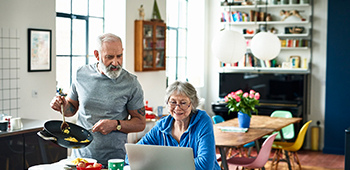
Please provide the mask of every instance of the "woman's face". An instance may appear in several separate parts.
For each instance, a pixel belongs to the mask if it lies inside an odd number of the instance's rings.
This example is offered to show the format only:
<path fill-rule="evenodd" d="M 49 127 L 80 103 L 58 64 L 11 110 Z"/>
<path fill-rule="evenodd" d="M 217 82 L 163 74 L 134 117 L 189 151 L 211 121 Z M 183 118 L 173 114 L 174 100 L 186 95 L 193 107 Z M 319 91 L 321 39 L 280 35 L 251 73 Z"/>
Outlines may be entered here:
<path fill-rule="evenodd" d="M 189 98 L 185 95 L 181 94 L 175 94 L 171 95 L 168 101 L 168 105 L 169 111 L 172 117 L 177 121 L 185 121 L 189 120 L 189 116 L 191 112 L 192 108 L 191 102 Z"/>

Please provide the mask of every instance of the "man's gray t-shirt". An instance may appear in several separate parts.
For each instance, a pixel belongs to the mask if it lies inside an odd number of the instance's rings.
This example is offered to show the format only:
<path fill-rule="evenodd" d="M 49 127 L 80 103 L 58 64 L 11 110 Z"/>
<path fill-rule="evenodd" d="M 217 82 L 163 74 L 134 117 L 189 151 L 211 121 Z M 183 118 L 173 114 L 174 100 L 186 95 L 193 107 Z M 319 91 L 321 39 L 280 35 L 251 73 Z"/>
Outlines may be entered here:
<path fill-rule="evenodd" d="M 111 79 L 97 71 L 97 63 L 78 68 L 75 79 L 72 84 L 68 97 L 75 101 L 79 101 L 78 117 L 77 124 L 87 129 L 89 129 L 101 119 L 120 120 L 126 120 L 128 116 L 128 110 L 136 110 L 144 107 L 143 92 L 142 88 L 136 76 L 123 69 L 120 75 L 117 79 Z M 72 154 L 72 158 L 93 158 L 104 165 L 108 165 L 108 160 L 117 158 L 124 159 L 126 153 L 124 145 L 127 141 L 127 134 L 119 131 L 113 131 L 105 136 L 99 132 L 92 133 L 93 137 L 93 140 L 87 147 L 78 149 L 73 149 Z"/>

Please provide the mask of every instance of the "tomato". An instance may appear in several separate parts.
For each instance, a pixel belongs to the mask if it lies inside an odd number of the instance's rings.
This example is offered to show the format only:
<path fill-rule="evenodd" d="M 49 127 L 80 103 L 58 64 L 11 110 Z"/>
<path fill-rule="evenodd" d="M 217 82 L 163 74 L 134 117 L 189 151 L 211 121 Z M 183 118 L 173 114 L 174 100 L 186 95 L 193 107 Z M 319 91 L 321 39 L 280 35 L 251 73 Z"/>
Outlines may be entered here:
<path fill-rule="evenodd" d="M 81 161 L 76 165 L 79 167 L 85 168 L 86 167 L 86 163 L 82 161 Z"/>
<path fill-rule="evenodd" d="M 95 164 L 94 162 L 93 167 L 100 167 L 100 164 L 96 163 Z"/>

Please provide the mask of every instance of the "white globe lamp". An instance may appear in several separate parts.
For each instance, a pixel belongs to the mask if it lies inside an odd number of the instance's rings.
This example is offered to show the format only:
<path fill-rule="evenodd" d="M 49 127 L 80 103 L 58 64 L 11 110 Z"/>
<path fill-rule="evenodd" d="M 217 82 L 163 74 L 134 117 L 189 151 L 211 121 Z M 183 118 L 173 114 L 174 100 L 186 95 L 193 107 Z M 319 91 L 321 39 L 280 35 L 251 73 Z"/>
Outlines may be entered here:
<path fill-rule="evenodd" d="M 270 60 L 275 58 L 280 53 L 281 47 L 281 43 L 279 38 L 274 34 L 267 32 L 260 32 L 253 37 L 251 41 L 251 51 L 255 57 L 256 57 L 262 60 Z"/>
<path fill-rule="evenodd" d="M 236 31 L 228 30 L 223 30 L 215 36 L 212 42 L 212 48 L 214 56 L 218 58 L 221 62 L 226 63 L 234 63 L 238 61 L 242 58 L 243 58 L 245 53 L 246 53 L 246 41 L 243 35 Z"/>

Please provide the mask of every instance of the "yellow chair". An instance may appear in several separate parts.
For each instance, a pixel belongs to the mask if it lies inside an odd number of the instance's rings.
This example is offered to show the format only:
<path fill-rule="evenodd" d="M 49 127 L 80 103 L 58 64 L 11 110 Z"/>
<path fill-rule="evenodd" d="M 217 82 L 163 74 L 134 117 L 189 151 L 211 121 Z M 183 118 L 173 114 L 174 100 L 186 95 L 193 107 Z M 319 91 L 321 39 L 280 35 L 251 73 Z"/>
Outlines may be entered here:
<path fill-rule="evenodd" d="M 312 121 L 311 119 L 310 121 L 306 122 L 301 129 L 295 141 L 296 142 L 274 142 L 272 146 L 273 149 L 277 149 L 274 156 L 272 160 L 271 168 L 271 170 L 275 162 L 275 157 L 276 159 L 276 165 L 275 169 L 277 170 L 278 168 L 278 163 L 279 163 L 282 152 L 285 151 L 286 156 L 286 160 L 282 160 L 293 165 L 294 168 L 294 164 L 293 159 L 297 161 L 295 162 L 299 165 L 299 169 L 301 169 L 301 165 L 298 157 L 297 152 L 302 146 L 304 141 L 305 135 L 309 125 Z M 288 158 L 289 156 L 289 160 Z"/>

